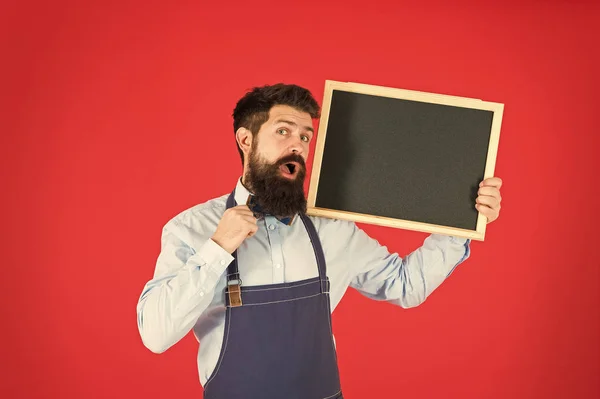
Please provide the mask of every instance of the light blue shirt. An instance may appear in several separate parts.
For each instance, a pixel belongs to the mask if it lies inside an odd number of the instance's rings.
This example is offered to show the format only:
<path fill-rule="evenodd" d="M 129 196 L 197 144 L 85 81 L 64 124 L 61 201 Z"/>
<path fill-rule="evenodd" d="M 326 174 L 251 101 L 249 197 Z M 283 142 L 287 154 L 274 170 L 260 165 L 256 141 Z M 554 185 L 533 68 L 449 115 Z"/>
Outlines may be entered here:
<path fill-rule="evenodd" d="M 153 352 L 162 353 L 181 339 L 191 330 L 200 344 L 197 359 L 200 383 L 204 386 L 218 360 L 223 338 L 225 316 L 224 291 L 226 284 L 226 269 L 234 258 L 211 239 L 226 208 L 227 194 L 183 211 L 167 222 L 162 231 L 161 244 L 153 278 L 145 285 L 137 305 L 138 328 L 144 345 Z M 352 222 L 310 216 L 321 241 L 326 261 L 326 271 L 331 283 L 330 290 L 331 312 L 335 309 L 349 286 L 370 298 L 385 301 L 407 308 L 419 305 L 448 277 L 455 267 L 470 256 L 469 239 L 433 234 L 425 238 L 423 246 L 403 258 L 391 253 Z M 315 255 L 306 230 L 300 218 L 296 217 L 288 227 L 271 216 L 258 219 L 258 232 L 253 236 L 245 240 L 238 249 L 239 270 L 244 286 L 291 282 L 318 276 Z M 246 204 L 249 193 L 238 179 L 235 197 L 237 204 Z"/>

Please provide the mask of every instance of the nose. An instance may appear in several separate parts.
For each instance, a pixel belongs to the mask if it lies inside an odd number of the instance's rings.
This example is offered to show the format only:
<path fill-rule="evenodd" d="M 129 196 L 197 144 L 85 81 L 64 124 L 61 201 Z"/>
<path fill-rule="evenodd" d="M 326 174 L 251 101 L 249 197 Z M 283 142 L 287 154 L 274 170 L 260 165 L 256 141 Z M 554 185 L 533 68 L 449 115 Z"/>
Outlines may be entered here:
<path fill-rule="evenodd" d="M 303 143 L 301 139 L 297 137 L 294 137 L 291 143 L 289 148 L 290 152 L 298 155 L 302 155 L 304 152 L 304 148 Z"/>

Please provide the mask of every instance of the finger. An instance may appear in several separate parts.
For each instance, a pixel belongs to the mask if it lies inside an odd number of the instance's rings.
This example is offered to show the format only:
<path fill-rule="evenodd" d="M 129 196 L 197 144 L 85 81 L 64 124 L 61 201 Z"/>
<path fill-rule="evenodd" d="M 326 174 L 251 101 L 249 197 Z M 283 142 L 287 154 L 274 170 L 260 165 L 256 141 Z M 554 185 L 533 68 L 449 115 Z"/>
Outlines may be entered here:
<path fill-rule="evenodd" d="M 234 209 L 237 212 L 243 214 L 251 214 L 252 212 L 248 206 L 246 205 L 241 205 L 230 209 Z"/>
<path fill-rule="evenodd" d="M 237 218 L 242 218 L 240 219 L 254 217 L 254 213 L 248 210 L 235 210 L 231 215 L 232 217 Z"/>
<path fill-rule="evenodd" d="M 499 212 L 492 209 L 487 206 L 479 204 L 477 204 L 476 207 L 479 213 L 484 216 L 486 217 L 488 223 L 495 220 L 499 215 Z"/>
<path fill-rule="evenodd" d="M 479 187 L 488 186 L 492 186 L 497 188 L 500 189 L 503 183 L 502 179 L 498 177 L 492 177 L 485 179 L 481 182 L 480 181 Z"/>
<path fill-rule="evenodd" d="M 258 230 L 258 226 L 251 226 L 251 227 L 248 233 L 248 237 L 253 237 L 251 236 L 255 235 Z"/>
<path fill-rule="evenodd" d="M 245 215 L 241 216 L 241 220 L 254 226 L 258 225 L 257 224 L 257 219 L 251 214 L 249 215 Z"/>
<path fill-rule="evenodd" d="M 477 204 L 476 207 L 477 211 L 482 215 L 488 218 L 489 218 L 489 211 L 492 210 L 488 207 L 480 204 Z"/>
<path fill-rule="evenodd" d="M 499 201 L 501 196 L 498 188 L 491 186 L 484 186 L 479 189 L 478 192 L 479 195 L 490 196 L 497 198 Z"/>
<path fill-rule="evenodd" d="M 483 213 L 484 212 L 493 211 L 493 208 L 488 205 L 483 204 L 479 203 L 478 202 L 475 206 L 477 210 Z"/>
<path fill-rule="evenodd" d="M 491 208 L 496 209 L 494 208 L 499 208 L 500 203 L 498 199 L 494 197 L 490 196 L 478 196 L 476 200 L 476 203 L 488 206 Z"/>
<path fill-rule="evenodd" d="M 225 210 L 224 215 L 230 215 L 230 216 L 243 214 L 247 212 L 247 211 L 243 209 L 244 208 L 237 206 L 239 207 L 235 207 L 231 208 Z"/>

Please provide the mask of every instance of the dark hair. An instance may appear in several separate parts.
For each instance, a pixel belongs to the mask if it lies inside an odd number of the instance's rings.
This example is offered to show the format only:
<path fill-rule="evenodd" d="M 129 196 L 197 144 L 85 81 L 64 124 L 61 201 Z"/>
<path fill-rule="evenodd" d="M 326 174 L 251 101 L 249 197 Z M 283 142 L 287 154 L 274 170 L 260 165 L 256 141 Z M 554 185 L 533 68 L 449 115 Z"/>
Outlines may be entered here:
<path fill-rule="evenodd" d="M 255 87 L 244 95 L 237 103 L 233 113 L 233 119 L 234 135 L 240 127 L 244 127 L 252 132 L 254 138 L 259 131 L 261 126 L 269 119 L 269 112 L 274 105 L 285 105 L 290 106 L 300 111 L 310 114 L 312 119 L 316 119 L 320 117 L 320 108 L 310 91 L 297 85 L 280 83 L 272 85 L 267 85 L 260 87 Z M 243 164 L 244 160 L 243 153 L 238 145 L 238 150 Z"/>

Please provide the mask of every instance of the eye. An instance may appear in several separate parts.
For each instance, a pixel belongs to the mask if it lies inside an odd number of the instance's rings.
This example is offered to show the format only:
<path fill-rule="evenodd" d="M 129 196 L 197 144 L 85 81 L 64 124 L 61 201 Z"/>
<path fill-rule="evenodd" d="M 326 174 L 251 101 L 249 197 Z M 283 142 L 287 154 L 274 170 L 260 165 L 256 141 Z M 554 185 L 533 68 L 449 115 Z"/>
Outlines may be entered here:
<path fill-rule="evenodd" d="M 283 128 L 279 128 L 278 130 L 277 128 L 277 133 L 281 135 L 283 135 L 287 133 L 287 129 Z"/>
<path fill-rule="evenodd" d="M 307 143 L 310 141 L 310 137 L 306 135 L 304 135 L 301 137 L 302 141 L 303 141 Z"/>

